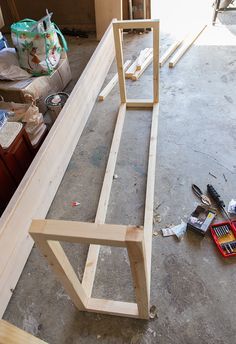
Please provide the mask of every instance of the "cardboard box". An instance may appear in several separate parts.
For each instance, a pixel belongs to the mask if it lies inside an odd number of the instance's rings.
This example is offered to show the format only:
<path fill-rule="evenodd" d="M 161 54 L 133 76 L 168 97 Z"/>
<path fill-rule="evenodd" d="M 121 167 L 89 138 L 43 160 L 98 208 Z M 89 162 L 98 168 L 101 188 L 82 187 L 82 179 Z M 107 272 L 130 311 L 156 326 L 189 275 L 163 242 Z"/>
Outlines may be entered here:
<path fill-rule="evenodd" d="M 36 101 L 36 105 L 38 106 L 41 113 L 45 113 L 47 109 L 44 102 L 47 96 L 53 93 L 60 92 L 64 89 L 71 79 L 71 72 L 67 56 L 65 53 L 64 58 L 61 59 L 57 68 L 50 76 L 33 77 L 29 79 L 20 81 L 0 81 L 0 94 L 4 99 L 4 101 L 13 101 L 19 103 L 26 103 L 25 95 L 30 94 Z"/>

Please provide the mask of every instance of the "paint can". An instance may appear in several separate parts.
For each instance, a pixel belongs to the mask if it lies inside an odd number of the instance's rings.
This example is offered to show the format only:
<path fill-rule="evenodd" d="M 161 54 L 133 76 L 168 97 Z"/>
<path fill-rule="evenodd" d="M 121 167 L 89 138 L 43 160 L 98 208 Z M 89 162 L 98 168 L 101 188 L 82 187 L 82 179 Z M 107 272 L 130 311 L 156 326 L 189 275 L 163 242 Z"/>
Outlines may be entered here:
<path fill-rule="evenodd" d="M 59 93 L 52 94 L 48 96 L 45 100 L 45 103 L 50 114 L 51 118 L 53 122 L 55 121 L 60 112 L 67 100 L 69 96 L 67 93 L 63 92 L 57 92 Z"/>

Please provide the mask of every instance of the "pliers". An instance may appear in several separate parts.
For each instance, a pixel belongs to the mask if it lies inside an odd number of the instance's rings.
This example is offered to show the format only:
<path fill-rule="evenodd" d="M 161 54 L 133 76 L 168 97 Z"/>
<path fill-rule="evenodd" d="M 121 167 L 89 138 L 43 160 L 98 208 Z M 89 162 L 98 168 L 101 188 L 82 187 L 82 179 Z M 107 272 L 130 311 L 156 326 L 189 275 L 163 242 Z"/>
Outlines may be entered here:
<path fill-rule="evenodd" d="M 211 205 L 211 201 L 210 200 L 207 196 L 203 194 L 200 188 L 194 184 L 192 184 L 192 189 L 196 196 L 200 199 L 202 203 L 209 206 Z"/>

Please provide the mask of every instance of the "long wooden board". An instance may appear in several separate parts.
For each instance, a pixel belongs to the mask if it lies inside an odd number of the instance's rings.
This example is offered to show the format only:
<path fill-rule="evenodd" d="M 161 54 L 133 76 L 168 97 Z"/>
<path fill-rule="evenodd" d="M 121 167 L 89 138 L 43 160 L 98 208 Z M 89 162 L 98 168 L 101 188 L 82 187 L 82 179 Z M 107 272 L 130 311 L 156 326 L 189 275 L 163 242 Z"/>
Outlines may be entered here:
<path fill-rule="evenodd" d="M 96 49 L 59 116 L 53 126 L 49 134 L 40 149 L 0 220 L 0 316 L 2 316 L 5 310 L 32 248 L 33 241 L 29 236 L 28 231 L 32 218 L 44 219 L 59 186 L 68 164 L 94 105 L 98 95 L 115 55 L 112 26 L 110 25 L 100 43 Z"/>
<path fill-rule="evenodd" d="M 47 344 L 46 342 L 18 328 L 4 320 L 0 320 L 0 344 Z"/>
<path fill-rule="evenodd" d="M 184 41 L 182 46 L 181 47 L 173 56 L 169 62 L 169 66 L 170 68 L 174 68 L 177 63 L 181 58 L 194 43 L 207 26 L 205 23 L 204 25 L 202 25 L 196 30 L 192 33 L 188 35 Z"/>

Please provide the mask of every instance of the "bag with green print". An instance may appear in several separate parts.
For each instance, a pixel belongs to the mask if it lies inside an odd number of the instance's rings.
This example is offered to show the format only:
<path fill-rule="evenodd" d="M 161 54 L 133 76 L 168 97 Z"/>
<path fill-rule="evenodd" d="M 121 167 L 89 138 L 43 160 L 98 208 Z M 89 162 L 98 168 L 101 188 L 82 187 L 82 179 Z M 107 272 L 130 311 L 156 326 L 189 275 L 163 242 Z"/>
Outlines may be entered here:
<path fill-rule="evenodd" d="M 47 11 L 47 15 L 39 21 L 29 19 L 25 19 L 11 25 L 11 34 L 12 40 L 17 52 L 20 66 L 34 76 L 46 75 L 50 75 L 56 67 L 60 59 L 62 48 L 58 37 L 59 35 L 64 49 L 67 52 L 67 44 L 65 39 L 58 27 L 51 20 L 51 15 Z"/>

